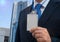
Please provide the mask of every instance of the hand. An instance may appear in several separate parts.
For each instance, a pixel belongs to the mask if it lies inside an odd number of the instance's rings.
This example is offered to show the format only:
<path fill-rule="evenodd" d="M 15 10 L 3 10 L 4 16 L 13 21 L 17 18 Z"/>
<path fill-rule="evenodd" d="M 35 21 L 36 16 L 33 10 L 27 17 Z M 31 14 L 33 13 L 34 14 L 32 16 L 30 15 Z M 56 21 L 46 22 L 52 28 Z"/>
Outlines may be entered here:
<path fill-rule="evenodd" d="M 34 28 L 33 28 L 29 31 L 31 32 L 33 37 L 38 41 L 36 42 L 51 42 L 51 39 L 48 32 L 46 28 L 38 27 Z"/>

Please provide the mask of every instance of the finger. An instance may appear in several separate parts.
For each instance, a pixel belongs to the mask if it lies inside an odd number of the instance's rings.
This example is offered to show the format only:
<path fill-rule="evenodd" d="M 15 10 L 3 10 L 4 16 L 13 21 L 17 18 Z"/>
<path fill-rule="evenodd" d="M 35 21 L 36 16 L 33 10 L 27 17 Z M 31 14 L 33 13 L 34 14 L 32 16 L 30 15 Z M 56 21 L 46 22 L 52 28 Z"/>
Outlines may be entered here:
<path fill-rule="evenodd" d="M 42 38 L 45 37 L 41 34 L 35 34 L 35 38 Z"/>
<path fill-rule="evenodd" d="M 43 38 L 37 38 L 37 42 L 45 42 Z"/>
<path fill-rule="evenodd" d="M 37 30 L 42 30 L 46 32 L 48 30 L 45 28 L 41 27 L 37 27 L 36 31 Z"/>
<path fill-rule="evenodd" d="M 36 34 L 40 34 L 45 35 L 48 33 L 43 30 L 36 30 L 32 33 Z"/>
<path fill-rule="evenodd" d="M 47 32 L 47 29 L 45 28 L 40 27 L 36 27 L 34 28 L 33 28 L 29 31 L 32 32 L 33 32 L 37 30 L 41 30 Z"/>
<path fill-rule="evenodd" d="M 38 30 L 42 30 L 41 27 L 34 27 L 29 31 L 33 33 L 34 31 Z"/>
<path fill-rule="evenodd" d="M 39 30 L 37 30 L 31 34 L 33 35 L 31 36 L 36 37 L 40 37 L 45 36 L 45 33 Z"/>
<path fill-rule="evenodd" d="M 34 27 L 29 31 L 32 33 L 38 28 Z"/>
<path fill-rule="evenodd" d="M 42 37 L 46 36 L 47 38 L 48 33 L 43 32 L 45 31 L 40 30 L 36 30 L 36 31 L 32 33 L 32 36 L 36 38 L 41 37 Z"/>
<path fill-rule="evenodd" d="M 36 30 L 32 33 L 37 34 L 41 34 L 45 31 L 41 30 Z"/>

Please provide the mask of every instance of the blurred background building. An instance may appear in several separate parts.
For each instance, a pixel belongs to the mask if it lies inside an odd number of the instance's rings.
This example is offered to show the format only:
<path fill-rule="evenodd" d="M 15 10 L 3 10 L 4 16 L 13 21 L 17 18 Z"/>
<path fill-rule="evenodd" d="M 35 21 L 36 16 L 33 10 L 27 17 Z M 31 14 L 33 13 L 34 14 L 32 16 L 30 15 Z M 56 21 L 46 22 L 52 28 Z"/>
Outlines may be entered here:
<path fill-rule="evenodd" d="M 15 42 L 15 37 L 16 31 L 18 24 L 19 13 L 24 9 L 27 7 L 27 1 L 24 2 L 22 1 L 18 2 L 14 2 L 13 7 L 12 13 L 11 24 L 10 29 L 11 27 L 10 32 L 11 32 L 10 35 L 10 42 Z"/>
<path fill-rule="evenodd" d="M 0 42 L 8 42 L 9 37 L 10 33 L 10 29 L 8 28 L 1 28 L 0 26 Z"/>
<path fill-rule="evenodd" d="M 0 27 L 5 27 L 0 29 L 0 42 L 7 42 L 8 40 L 7 38 L 9 38 L 9 34 L 10 34 L 10 39 L 9 39 L 10 42 L 14 42 L 15 39 L 14 38 L 15 38 L 16 30 L 18 25 L 19 12 L 20 13 L 20 11 L 21 11 L 27 7 L 31 5 L 32 0 L 0 0 Z M 6 29 L 9 29 L 9 31 L 7 31 Z M 7 32 L 5 33 L 6 30 Z M 6 40 L 4 41 L 4 39 Z M 12 6 L 13 6 L 13 9 Z M 12 15 L 11 15 L 12 14 Z M 10 31 L 10 32 L 9 32 Z M 8 32 L 9 32 L 9 33 Z M 5 34 L 6 34 L 6 35 Z M 7 35 L 7 36 L 6 36 Z M 6 38 L 6 39 L 5 39 Z"/>

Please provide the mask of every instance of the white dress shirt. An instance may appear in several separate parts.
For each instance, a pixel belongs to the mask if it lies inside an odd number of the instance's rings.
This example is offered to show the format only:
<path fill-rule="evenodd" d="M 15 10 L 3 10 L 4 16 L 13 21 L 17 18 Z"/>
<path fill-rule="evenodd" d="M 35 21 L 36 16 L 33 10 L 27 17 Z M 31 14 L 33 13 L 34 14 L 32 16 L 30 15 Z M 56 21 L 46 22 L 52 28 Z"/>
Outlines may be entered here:
<path fill-rule="evenodd" d="M 41 5 L 42 3 L 43 8 L 41 8 L 41 15 L 47 6 L 50 0 L 42 0 L 44 1 L 40 2 Z M 39 3 L 37 2 L 34 0 L 34 7 Z"/>

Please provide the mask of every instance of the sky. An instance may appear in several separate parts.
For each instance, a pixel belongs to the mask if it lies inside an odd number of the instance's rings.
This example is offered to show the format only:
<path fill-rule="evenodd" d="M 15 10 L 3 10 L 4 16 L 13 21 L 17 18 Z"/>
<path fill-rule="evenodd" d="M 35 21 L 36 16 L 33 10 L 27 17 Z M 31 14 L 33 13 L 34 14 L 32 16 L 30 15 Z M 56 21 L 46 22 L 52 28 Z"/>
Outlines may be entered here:
<path fill-rule="evenodd" d="M 12 12 L 13 0 L 0 0 L 0 27 L 9 28 L 10 28 L 10 25 Z"/>
<path fill-rule="evenodd" d="M 6 28 L 10 28 L 11 19 L 12 13 L 13 2 L 16 1 L 22 1 L 20 0 L 0 0 L 0 27 Z M 21 0 L 24 1 L 28 1 L 28 4 L 31 4 L 29 3 L 33 0 Z"/>

